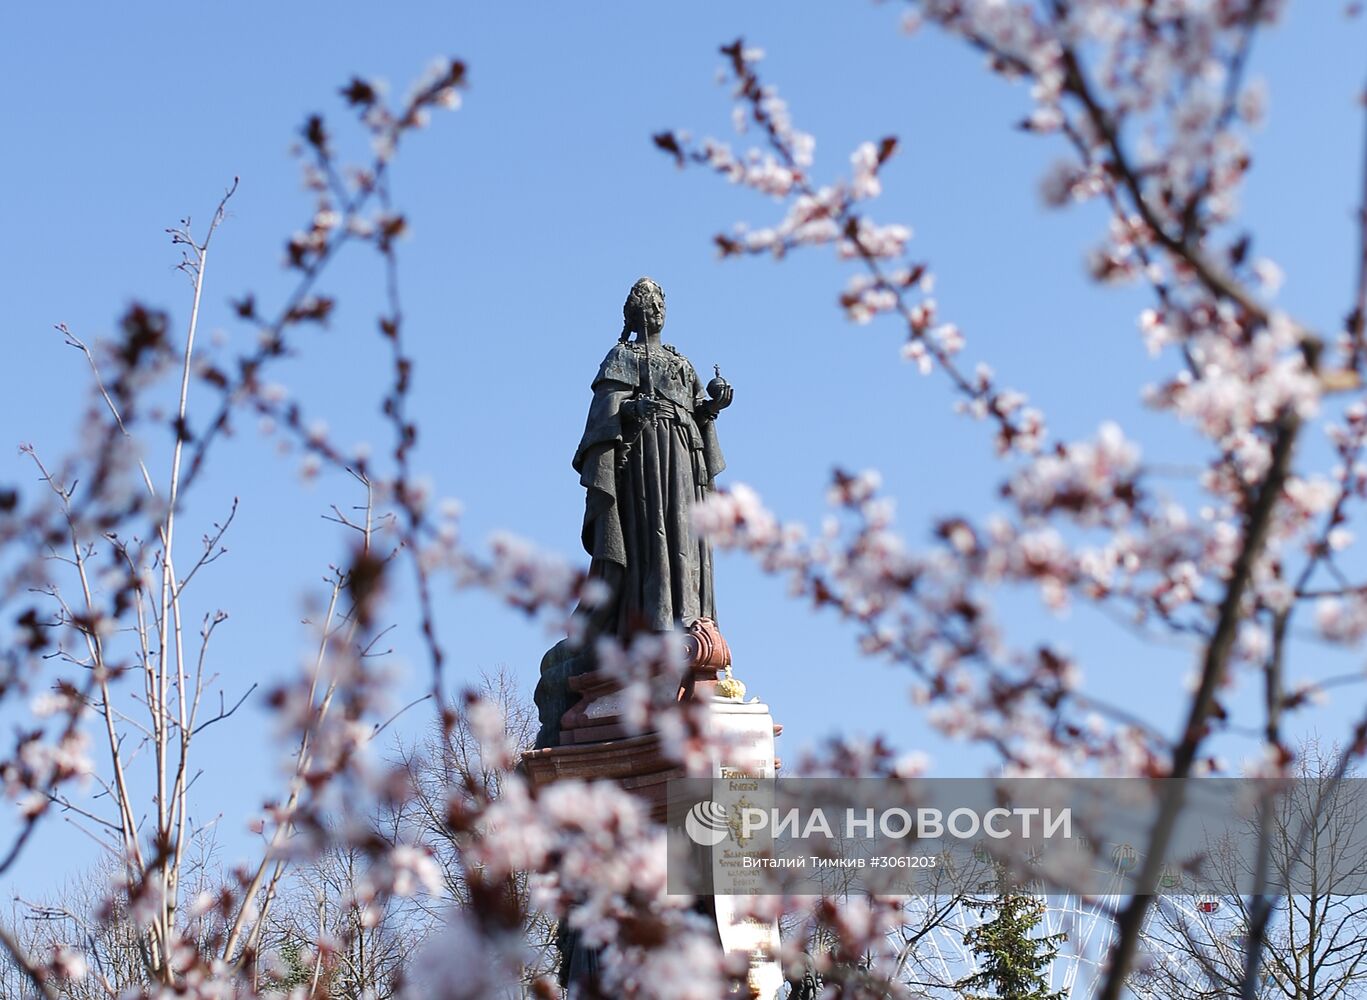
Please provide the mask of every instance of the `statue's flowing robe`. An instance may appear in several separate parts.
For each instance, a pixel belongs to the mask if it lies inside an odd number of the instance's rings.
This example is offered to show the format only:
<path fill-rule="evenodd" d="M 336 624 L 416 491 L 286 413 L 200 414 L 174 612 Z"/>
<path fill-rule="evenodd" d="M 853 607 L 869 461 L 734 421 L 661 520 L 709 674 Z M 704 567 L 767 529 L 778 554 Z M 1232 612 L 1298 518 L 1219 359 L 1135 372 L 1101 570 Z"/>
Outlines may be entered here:
<path fill-rule="evenodd" d="M 661 632 L 690 624 L 697 617 L 715 617 L 711 547 L 692 532 L 692 505 L 712 491 L 714 478 L 725 468 L 712 420 L 701 407 L 706 401 L 696 373 L 689 361 L 668 344 L 650 350 L 651 378 L 645 379 L 645 348 L 625 342 L 611 349 L 596 375 L 586 427 L 572 463 L 587 491 L 582 541 L 591 558 L 590 575 L 608 584 L 610 600 L 587 612 L 587 639 L 606 634 L 624 639 L 639 631 Z M 543 656 L 535 697 L 541 724 L 536 743 L 537 748 L 559 745 L 561 716 L 579 699 L 569 688 L 567 679 L 595 668 L 592 645 L 561 641 Z M 648 384 L 661 406 L 654 423 L 641 423 L 622 414 L 622 404 L 645 393 Z"/>
<path fill-rule="evenodd" d="M 590 574 L 608 583 L 613 598 L 590 617 L 590 630 L 625 637 L 638 631 L 668 631 L 702 617 L 715 618 L 711 548 L 692 531 L 692 507 L 712 490 L 714 480 L 725 465 L 700 381 L 690 361 L 669 345 L 649 349 L 649 379 L 645 346 L 621 342 L 608 353 L 592 386 L 593 398 L 582 438 L 572 463 L 587 493 L 582 541 L 592 560 Z M 623 416 L 622 404 L 650 390 L 660 404 L 656 420 L 640 422 Z"/>

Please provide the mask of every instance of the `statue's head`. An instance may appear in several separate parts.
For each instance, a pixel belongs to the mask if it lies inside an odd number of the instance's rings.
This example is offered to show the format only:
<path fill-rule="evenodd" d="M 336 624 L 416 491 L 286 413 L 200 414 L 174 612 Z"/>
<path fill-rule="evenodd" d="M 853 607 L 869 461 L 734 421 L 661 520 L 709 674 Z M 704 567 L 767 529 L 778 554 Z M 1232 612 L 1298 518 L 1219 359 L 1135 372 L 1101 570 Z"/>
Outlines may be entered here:
<path fill-rule="evenodd" d="M 662 288 L 650 277 L 642 277 L 632 287 L 623 307 L 624 323 L 621 339 L 626 340 L 630 333 L 635 332 L 643 337 L 645 333 L 644 319 L 648 318 L 650 327 L 657 331 L 663 329 L 665 318 L 665 298 Z"/>

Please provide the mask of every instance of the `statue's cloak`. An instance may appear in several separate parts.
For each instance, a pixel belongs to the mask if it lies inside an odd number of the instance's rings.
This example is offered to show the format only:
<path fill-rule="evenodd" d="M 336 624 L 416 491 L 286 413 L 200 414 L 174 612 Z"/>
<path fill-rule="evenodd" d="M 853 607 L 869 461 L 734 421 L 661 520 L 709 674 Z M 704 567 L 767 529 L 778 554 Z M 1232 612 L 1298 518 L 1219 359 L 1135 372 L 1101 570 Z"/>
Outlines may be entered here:
<path fill-rule="evenodd" d="M 607 354 L 593 383 L 593 396 L 583 436 L 572 462 L 587 493 L 582 542 L 592 559 L 590 572 L 611 587 L 611 601 L 591 615 L 591 629 L 625 637 L 637 631 L 667 631 L 700 617 L 715 617 L 710 545 L 696 537 L 692 525 L 692 507 L 712 491 L 714 478 L 726 467 L 700 381 L 690 361 L 668 344 L 649 351 L 649 378 L 645 346 L 621 342 Z M 660 415 L 652 422 L 637 422 L 622 415 L 622 403 L 651 391 L 660 404 Z"/>

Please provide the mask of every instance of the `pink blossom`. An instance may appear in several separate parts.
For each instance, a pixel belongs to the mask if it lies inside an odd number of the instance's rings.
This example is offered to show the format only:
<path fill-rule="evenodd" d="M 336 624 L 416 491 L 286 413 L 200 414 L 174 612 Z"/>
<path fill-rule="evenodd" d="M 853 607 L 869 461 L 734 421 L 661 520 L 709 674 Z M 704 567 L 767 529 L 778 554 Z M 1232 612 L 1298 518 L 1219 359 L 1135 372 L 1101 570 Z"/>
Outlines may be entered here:
<path fill-rule="evenodd" d="M 454 909 L 448 914 L 446 927 L 418 950 L 409 982 L 403 995 L 408 1000 L 497 1000 L 522 996 L 522 968 L 527 959 L 526 946 L 519 935 L 510 933 L 492 934 L 481 932 L 466 913 Z"/>

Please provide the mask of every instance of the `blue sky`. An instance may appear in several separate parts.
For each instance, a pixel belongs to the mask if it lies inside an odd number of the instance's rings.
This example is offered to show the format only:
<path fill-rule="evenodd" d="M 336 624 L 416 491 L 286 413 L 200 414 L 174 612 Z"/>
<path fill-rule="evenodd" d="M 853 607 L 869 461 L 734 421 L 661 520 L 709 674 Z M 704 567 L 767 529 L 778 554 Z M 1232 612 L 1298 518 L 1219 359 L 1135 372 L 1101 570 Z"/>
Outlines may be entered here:
<path fill-rule="evenodd" d="M 942 314 L 965 330 L 970 360 L 984 359 L 1046 412 L 1054 435 L 1076 438 L 1115 418 L 1157 459 L 1191 454 L 1191 436 L 1139 407 L 1140 386 L 1165 372 L 1145 354 L 1133 322 L 1144 296 L 1093 287 L 1081 262 L 1103 223 L 1095 211 L 1041 208 L 1037 180 L 1062 149 L 1012 129 L 1027 107 L 1026 93 L 985 74 L 978 57 L 933 32 L 903 37 L 891 5 L 845 4 L 618 4 L 321 4 L 6 6 L 0 14 L 5 154 L 0 160 L 0 285 L 6 305 L 0 395 L 0 481 L 33 482 L 14 446 L 25 440 L 53 458 L 73 443 L 86 372 L 51 327 L 63 321 L 87 341 L 106 335 L 133 297 L 187 317 L 189 296 L 164 230 L 188 213 L 201 224 L 235 174 L 242 182 L 210 260 L 203 325 L 240 350 L 250 337 L 226 305 L 248 289 L 270 303 L 288 284 L 279 267 L 284 239 L 309 216 L 289 148 L 306 113 L 325 111 L 344 135 L 338 89 L 352 74 L 386 79 L 399 94 L 434 56 L 457 55 L 471 67 L 465 104 L 401 151 L 394 190 L 413 227 L 400 252 L 411 349 L 419 362 L 413 402 L 423 433 L 416 456 L 441 495 L 461 498 L 472 540 L 506 528 L 577 560 L 582 494 L 570 465 L 598 362 L 619 331 L 621 299 L 637 275 L 651 273 L 669 295 L 668 339 L 707 373 L 718 362 L 737 393 L 719 428 L 732 482 L 751 483 L 784 518 L 818 520 L 831 467 L 880 467 L 907 536 L 920 543 L 938 514 L 989 511 L 1002 474 L 985 429 L 953 414 L 948 386 L 901 363 L 892 326 L 849 327 L 835 302 L 847 274 L 825 255 L 719 263 L 709 238 L 739 219 L 768 222 L 782 210 L 701 173 L 679 172 L 649 141 L 663 127 L 727 135 L 729 98 L 714 82 L 718 45 L 741 35 L 769 52 L 762 71 L 790 101 L 798 126 L 817 135 L 817 174 L 842 173 L 856 143 L 894 133 L 903 139 L 874 218 L 914 226 L 913 254 L 933 264 Z M 1352 98 L 1366 70 L 1363 22 L 1344 21 L 1337 3 L 1303 4 L 1258 44 L 1252 69 L 1271 83 L 1271 107 L 1244 199 L 1259 251 L 1281 262 L 1289 276 L 1280 301 L 1312 326 L 1333 330 L 1348 304 L 1363 124 Z M 278 458 L 247 422 L 188 501 L 181 536 L 193 539 L 241 498 L 229 550 L 186 598 L 194 611 L 228 610 L 214 656 L 227 697 L 289 675 L 305 651 L 304 609 L 341 540 L 320 515 L 357 497 L 340 475 L 301 486 L 297 458 Z M 720 559 L 718 609 L 741 675 L 787 728 L 780 751 L 790 756 L 832 732 L 884 733 L 902 747 L 930 751 L 940 776 L 981 773 L 985 755 L 938 740 L 908 703 L 903 674 L 857 657 L 848 631 L 792 601 L 741 557 Z M 381 275 L 366 255 L 344 259 L 327 284 L 342 302 L 330 330 L 312 335 L 278 376 L 310 410 L 326 416 L 338 442 L 381 442 L 382 347 L 372 332 Z M 1103 689 L 1172 730 L 1189 650 L 1141 647 L 1088 612 L 1053 619 L 1032 598 L 1011 603 L 1012 624 L 1076 652 Z M 276 751 L 265 712 L 254 702 L 204 737 L 196 812 L 205 821 L 218 814 L 228 860 L 246 849 L 246 819 L 274 785 Z M 480 596 L 441 594 L 441 627 L 457 683 L 504 663 L 531 687 L 549 636 Z M 80 833 L 53 819 L 12 884 L 41 887 L 91 848 Z M 411 600 L 395 594 L 396 704 L 422 687 Z M 1332 737 L 1362 697 L 1349 688 L 1319 724 Z M 1308 655 L 1311 675 L 1356 662 Z M 162 467 L 169 437 L 148 453 Z"/>

